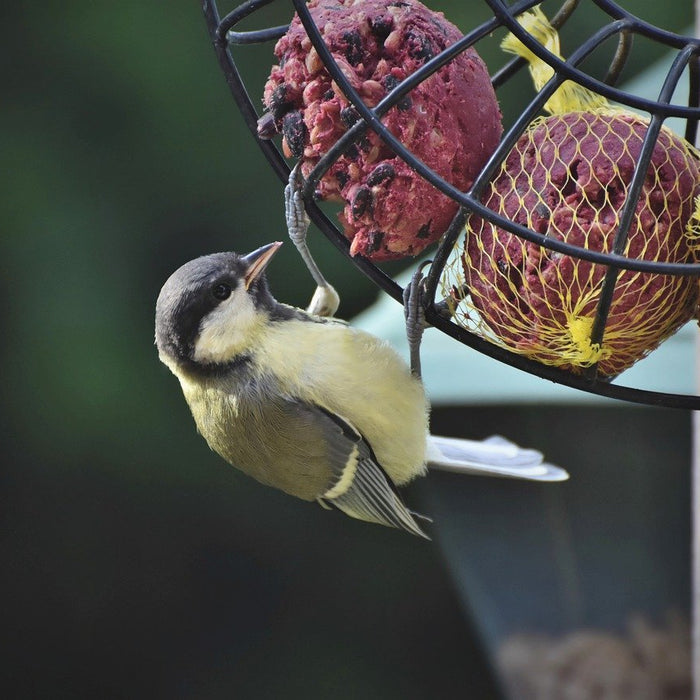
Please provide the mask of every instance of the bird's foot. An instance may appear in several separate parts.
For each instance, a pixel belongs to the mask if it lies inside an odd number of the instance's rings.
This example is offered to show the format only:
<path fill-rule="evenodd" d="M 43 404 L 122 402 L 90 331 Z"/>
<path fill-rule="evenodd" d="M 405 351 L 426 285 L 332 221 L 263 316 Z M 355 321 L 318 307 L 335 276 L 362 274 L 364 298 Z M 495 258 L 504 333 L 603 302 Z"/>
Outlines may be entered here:
<path fill-rule="evenodd" d="M 284 193 L 285 201 L 285 214 L 289 237 L 294 244 L 317 285 L 317 288 L 306 311 L 313 314 L 326 317 L 332 317 L 337 311 L 340 301 L 338 293 L 327 281 L 316 264 L 308 248 L 306 241 L 310 220 L 306 211 L 302 195 L 303 181 L 300 170 L 300 166 L 298 162 L 291 171 Z"/>
<path fill-rule="evenodd" d="M 309 216 L 306 212 L 302 194 L 302 189 L 303 183 L 299 163 L 297 163 L 291 171 L 284 191 L 285 203 L 285 214 L 288 232 L 289 237 L 302 255 L 304 257 L 300 247 L 306 248 L 306 238 L 310 222 Z"/>
<path fill-rule="evenodd" d="M 426 261 L 417 269 L 403 293 L 404 311 L 406 326 L 406 331 L 410 354 L 411 371 L 417 378 L 421 377 L 420 347 L 424 331 L 429 326 L 425 317 L 425 290 L 423 268 L 432 261 Z"/>

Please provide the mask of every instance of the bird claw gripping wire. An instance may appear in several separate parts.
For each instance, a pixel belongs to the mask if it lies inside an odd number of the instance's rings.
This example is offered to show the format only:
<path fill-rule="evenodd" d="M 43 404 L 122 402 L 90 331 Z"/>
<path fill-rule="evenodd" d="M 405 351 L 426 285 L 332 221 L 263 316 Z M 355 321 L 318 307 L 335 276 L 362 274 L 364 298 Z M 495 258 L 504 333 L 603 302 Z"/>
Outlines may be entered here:
<path fill-rule="evenodd" d="M 284 193 L 285 199 L 285 214 L 289 237 L 297 249 L 311 275 L 317 284 L 317 288 L 306 310 L 310 313 L 326 317 L 333 316 L 339 307 L 339 296 L 334 288 L 327 282 L 314 260 L 308 248 L 306 241 L 310 220 L 306 212 L 302 195 L 303 183 L 298 163 L 291 171 Z"/>
<path fill-rule="evenodd" d="M 302 181 L 298 163 L 291 171 L 284 191 L 285 201 L 285 213 L 289 237 L 298 249 L 306 247 L 306 238 L 308 229 L 310 224 L 310 220 L 305 208 L 302 195 Z M 311 274 L 315 276 L 313 270 Z"/>
<path fill-rule="evenodd" d="M 420 379 L 421 373 L 420 347 L 424 331 L 429 326 L 425 316 L 425 278 L 422 270 L 432 261 L 424 261 L 414 273 L 409 283 L 403 291 L 404 313 L 406 325 L 406 332 L 410 354 L 410 364 L 412 374 Z"/>

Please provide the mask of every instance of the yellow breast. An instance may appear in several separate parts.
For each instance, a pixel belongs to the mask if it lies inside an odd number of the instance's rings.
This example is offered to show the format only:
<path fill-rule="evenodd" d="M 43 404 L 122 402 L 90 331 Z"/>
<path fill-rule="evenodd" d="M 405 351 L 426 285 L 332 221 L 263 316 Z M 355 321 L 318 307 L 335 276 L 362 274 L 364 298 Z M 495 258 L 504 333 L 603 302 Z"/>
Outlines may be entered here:
<path fill-rule="evenodd" d="M 293 320 L 270 324 L 256 349 L 255 360 L 266 372 L 272 372 L 278 379 L 282 392 L 320 406 L 340 416 L 355 427 L 366 439 L 382 467 L 396 484 L 402 485 L 424 471 L 428 425 L 428 405 L 421 382 L 414 378 L 400 356 L 385 342 L 369 334 L 339 323 L 318 323 Z"/>

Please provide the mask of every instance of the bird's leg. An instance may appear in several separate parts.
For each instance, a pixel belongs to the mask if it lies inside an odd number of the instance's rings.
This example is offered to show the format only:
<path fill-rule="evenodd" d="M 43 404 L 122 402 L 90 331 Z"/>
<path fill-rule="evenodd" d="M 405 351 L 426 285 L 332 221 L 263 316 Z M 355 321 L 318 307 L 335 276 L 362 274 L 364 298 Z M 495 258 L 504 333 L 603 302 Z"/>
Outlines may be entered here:
<path fill-rule="evenodd" d="M 307 309 L 309 313 L 324 316 L 333 316 L 339 307 L 339 296 L 333 287 L 326 281 L 315 262 L 307 246 L 306 237 L 310 221 L 305 209 L 302 194 L 302 186 L 300 168 L 298 163 L 292 170 L 284 192 L 285 196 L 285 213 L 289 236 L 297 249 L 310 273 L 317 284 L 317 288 Z"/>
<path fill-rule="evenodd" d="M 403 291 L 404 311 L 406 326 L 406 331 L 410 354 L 410 365 L 412 374 L 417 378 L 421 379 L 421 370 L 420 347 L 424 330 L 429 326 L 425 318 L 424 295 L 425 291 L 423 269 L 429 262 L 422 263 L 413 275 L 410 282 Z"/>

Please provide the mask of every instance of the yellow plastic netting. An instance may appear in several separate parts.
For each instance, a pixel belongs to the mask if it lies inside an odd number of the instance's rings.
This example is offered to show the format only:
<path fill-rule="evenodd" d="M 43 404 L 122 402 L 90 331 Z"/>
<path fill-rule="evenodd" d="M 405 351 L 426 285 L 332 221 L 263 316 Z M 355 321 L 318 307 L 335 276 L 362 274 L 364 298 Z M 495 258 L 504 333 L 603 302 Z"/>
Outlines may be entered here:
<path fill-rule="evenodd" d="M 538 361 L 577 372 L 598 362 L 598 372 L 612 377 L 640 359 L 692 317 L 697 304 L 698 288 L 696 279 L 620 270 L 602 343 L 591 343 L 591 333 L 607 267 L 560 254 L 528 242 L 474 215 L 468 221 L 464 239 L 457 244 L 442 277 L 443 293 L 450 298 L 456 322 L 493 342 Z M 649 120 L 608 104 L 603 98 L 567 80 L 545 105 L 552 114 L 535 120 L 517 142 L 484 194 L 483 204 L 505 218 L 553 238 L 596 251 L 611 252 Z M 693 262 L 693 248 L 699 248 L 694 198 L 699 194 L 700 170 L 697 152 L 669 130 L 662 127 L 635 211 L 623 255 L 654 261 Z M 558 36 L 538 8 L 520 17 L 521 24 L 553 53 L 559 53 Z M 505 49 L 527 57 L 538 90 L 552 77 L 552 69 L 510 34 L 503 43 Z"/>

